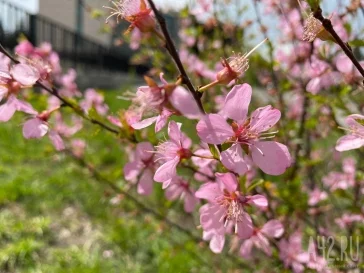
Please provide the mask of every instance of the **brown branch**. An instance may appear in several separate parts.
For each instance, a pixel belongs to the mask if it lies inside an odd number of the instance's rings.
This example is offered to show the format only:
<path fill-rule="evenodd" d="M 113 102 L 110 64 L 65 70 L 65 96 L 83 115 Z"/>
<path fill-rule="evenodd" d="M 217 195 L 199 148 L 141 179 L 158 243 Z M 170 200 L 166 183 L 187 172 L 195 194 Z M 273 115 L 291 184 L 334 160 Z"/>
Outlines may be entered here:
<path fill-rule="evenodd" d="M 80 109 L 76 107 L 66 99 L 59 95 L 58 90 L 52 87 L 48 87 L 45 85 L 39 80 L 36 83 L 36 85 L 42 88 L 52 95 L 58 98 L 63 104 L 64 105 L 73 109 L 76 113 L 77 114 L 83 118 L 95 124 L 96 124 L 110 132 L 117 135 L 119 134 L 119 131 L 98 120 L 92 118 L 84 114 L 81 109 Z M 21 63 L 8 53 L 1 43 L 0 44 L 0 52 L 7 56 L 10 60 L 16 64 L 17 64 Z"/>
<path fill-rule="evenodd" d="M 363 77 L 364 77 L 364 70 L 357 59 L 355 57 L 350 47 L 342 40 L 334 29 L 330 19 L 324 18 L 322 14 L 322 10 L 319 6 L 318 8 L 314 13 L 314 17 L 320 21 L 325 29 L 325 30 L 329 32 L 335 40 L 352 62 Z"/>
<path fill-rule="evenodd" d="M 160 13 L 152 0 L 148 0 L 148 2 L 153 11 L 160 26 L 165 39 L 166 44 L 166 48 L 171 56 L 175 62 L 180 73 L 184 84 L 186 85 L 193 96 L 200 110 L 204 113 L 205 113 L 205 111 L 201 101 L 201 96 L 203 95 L 199 92 L 197 92 L 190 79 L 183 65 L 175 46 L 173 41 L 168 31 L 165 19 Z"/>

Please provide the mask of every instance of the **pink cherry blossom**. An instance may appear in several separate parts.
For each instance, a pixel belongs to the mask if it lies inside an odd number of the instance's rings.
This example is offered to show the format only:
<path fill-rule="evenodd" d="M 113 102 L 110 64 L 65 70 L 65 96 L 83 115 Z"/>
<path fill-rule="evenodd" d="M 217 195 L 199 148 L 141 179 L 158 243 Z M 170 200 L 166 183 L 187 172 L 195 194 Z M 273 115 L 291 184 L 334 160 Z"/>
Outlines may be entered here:
<path fill-rule="evenodd" d="M 346 129 L 348 131 L 348 135 L 341 137 L 337 142 L 336 147 L 335 147 L 337 151 L 341 152 L 359 148 L 363 146 L 364 146 L 364 115 L 354 114 L 349 116 L 346 119 L 346 124 L 350 127 Z"/>
<path fill-rule="evenodd" d="M 52 130 L 50 130 L 48 122 L 47 122 L 50 116 L 51 112 L 52 111 L 45 111 L 41 113 L 34 112 L 37 113 L 30 119 L 24 123 L 23 128 L 23 134 L 24 138 L 28 139 L 32 139 L 34 138 L 39 139 L 46 135 L 48 132 L 48 135 L 53 145 L 56 149 L 58 151 L 63 150 L 65 147 L 62 139 L 56 131 Z"/>
<path fill-rule="evenodd" d="M 115 1 L 111 1 L 112 5 L 111 7 L 103 7 L 110 10 L 110 16 L 106 19 L 107 23 L 110 18 L 115 16 L 118 23 L 120 19 L 125 20 L 131 23 L 126 33 L 131 32 L 134 28 L 138 28 L 142 32 L 151 32 L 156 28 L 156 23 L 151 13 L 153 11 L 147 7 L 145 0 L 117 0 Z"/>
<path fill-rule="evenodd" d="M 283 262 L 286 268 L 290 267 L 294 273 L 302 273 L 305 268 L 304 264 L 305 264 L 309 261 L 309 257 L 308 253 L 302 250 L 302 235 L 300 231 L 296 231 L 290 236 L 288 240 L 284 239 L 280 240 L 278 245 L 280 253 L 279 254 L 280 258 Z"/>
<path fill-rule="evenodd" d="M 183 87 L 168 83 L 163 77 L 163 73 L 160 73 L 160 78 L 163 85 L 159 86 L 151 79 L 147 77 L 148 86 L 139 87 L 135 97 L 132 101 L 132 105 L 128 111 L 129 115 L 138 118 L 134 118 L 134 123 L 129 122 L 133 128 L 137 130 L 145 128 L 155 123 L 155 132 L 160 131 L 167 123 L 170 116 L 174 114 L 181 114 L 189 118 L 200 118 L 201 113 L 196 102 L 191 94 Z M 145 116 L 152 116 L 142 120 L 141 119 Z"/>
<path fill-rule="evenodd" d="M 353 214 L 345 213 L 339 218 L 337 218 L 336 217 L 335 222 L 341 229 L 347 229 L 355 222 L 359 222 L 363 223 L 364 221 L 364 216 L 359 214 Z"/>
<path fill-rule="evenodd" d="M 16 46 L 14 50 L 16 53 L 17 54 L 21 56 L 28 56 L 34 53 L 34 48 L 32 44 L 27 40 L 23 40 Z"/>
<path fill-rule="evenodd" d="M 309 192 L 309 196 L 308 205 L 313 206 L 317 205 L 320 201 L 327 199 L 328 196 L 326 192 L 322 191 L 318 188 L 315 188 L 315 189 Z"/>
<path fill-rule="evenodd" d="M 153 188 L 153 174 L 155 170 L 154 156 L 153 152 L 154 148 L 149 142 L 142 142 L 137 145 L 133 161 L 127 163 L 124 167 L 124 175 L 126 180 L 134 183 L 138 182 L 137 192 L 142 195 L 151 195 Z"/>
<path fill-rule="evenodd" d="M 168 133 L 170 140 L 163 142 L 156 147 L 158 160 L 165 161 L 157 170 L 154 176 L 155 181 L 163 183 L 163 188 L 167 188 L 173 179 L 176 175 L 176 170 L 177 166 L 182 159 L 191 157 L 192 153 L 190 149 L 192 143 L 190 139 L 184 134 L 180 131 L 181 124 L 170 120 L 168 127 Z"/>
<path fill-rule="evenodd" d="M 223 116 L 216 114 L 210 114 L 205 116 L 197 125 L 197 132 L 202 141 L 212 144 L 232 143 L 231 147 L 221 153 L 221 161 L 228 169 L 241 175 L 245 173 L 248 169 L 243 157 L 243 152 L 242 145 L 248 147 L 254 163 L 258 165 L 265 173 L 273 175 L 281 175 L 291 164 L 291 157 L 286 146 L 277 142 L 271 141 L 263 141 L 272 137 L 272 133 L 263 133 L 276 124 L 280 118 L 280 111 L 269 106 L 259 108 L 252 113 L 250 118 L 247 117 L 249 103 L 251 99 L 252 91 L 251 87 L 247 84 L 235 86 L 226 97 L 225 103 L 223 111 L 226 116 L 235 121 L 230 125 Z"/>
<path fill-rule="evenodd" d="M 195 207 L 199 202 L 199 200 L 195 197 L 195 193 L 187 181 L 183 180 L 181 177 L 176 176 L 172 180 L 169 186 L 165 191 L 165 195 L 167 199 L 172 201 L 177 199 L 179 198 L 184 200 L 184 208 L 185 212 L 189 213 L 193 212 L 193 211 Z"/>
<path fill-rule="evenodd" d="M 267 200 L 264 196 L 260 195 L 246 196 L 241 193 L 238 188 L 238 182 L 234 174 L 230 173 L 216 173 L 217 182 L 210 182 L 203 184 L 195 194 L 197 198 L 205 199 L 209 202 L 200 209 L 200 220 L 202 227 L 205 231 L 217 230 L 220 231 L 230 223 L 234 226 L 236 233 L 243 239 L 249 238 L 253 233 L 253 227 L 251 218 L 249 214 L 245 212 L 244 207 L 250 205 L 254 205 L 260 208 L 267 208 Z"/>
<path fill-rule="evenodd" d="M 84 101 L 83 99 L 80 103 L 81 108 L 87 113 L 92 107 L 94 107 L 98 114 L 103 116 L 104 114 L 105 116 L 109 109 L 108 107 L 104 102 L 104 97 L 100 94 L 94 89 L 87 89 L 85 92 L 84 97 Z"/>
<path fill-rule="evenodd" d="M 316 94 L 320 91 L 339 84 L 342 78 L 341 73 L 334 71 L 331 69 L 329 64 L 325 62 L 320 60 L 315 59 L 309 64 L 311 65 L 310 76 L 311 80 L 307 83 L 306 90 L 312 94 Z"/>
<path fill-rule="evenodd" d="M 65 97 L 75 97 L 73 96 L 79 97 L 82 95 L 78 88 L 78 87 L 76 83 L 77 74 L 75 70 L 73 69 L 69 69 L 67 73 L 61 76 L 60 81 L 61 87 L 59 91 L 60 94 Z"/>
<path fill-rule="evenodd" d="M 270 220 L 261 228 L 255 228 L 251 237 L 243 242 L 240 249 L 240 255 L 245 258 L 251 258 L 251 251 L 253 246 L 260 249 L 264 251 L 266 255 L 271 256 L 272 252 L 268 238 L 279 238 L 284 233 L 284 228 L 282 224 L 277 220 Z"/>

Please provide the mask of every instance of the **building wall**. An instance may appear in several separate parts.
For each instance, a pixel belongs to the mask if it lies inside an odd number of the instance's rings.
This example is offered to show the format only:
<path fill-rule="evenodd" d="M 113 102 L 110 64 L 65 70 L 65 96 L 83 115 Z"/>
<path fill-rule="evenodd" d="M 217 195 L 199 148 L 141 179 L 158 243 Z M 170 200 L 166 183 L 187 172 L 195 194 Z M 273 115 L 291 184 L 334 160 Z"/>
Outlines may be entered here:
<path fill-rule="evenodd" d="M 76 32 L 77 27 L 76 22 L 76 8 L 77 0 L 39 0 L 39 14 L 49 18 L 53 20 L 62 25 L 66 26 Z M 84 20 L 83 25 L 83 34 L 86 36 L 106 45 L 110 45 L 110 35 L 99 33 L 104 22 L 102 19 L 101 21 L 93 19 L 87 11 L 83 8 L 83 16 Z M 106 2 L 102 0 L 87 0 L 86 3 L 91 6 L 97 8 L 101 9 L 103 4 Z"/>

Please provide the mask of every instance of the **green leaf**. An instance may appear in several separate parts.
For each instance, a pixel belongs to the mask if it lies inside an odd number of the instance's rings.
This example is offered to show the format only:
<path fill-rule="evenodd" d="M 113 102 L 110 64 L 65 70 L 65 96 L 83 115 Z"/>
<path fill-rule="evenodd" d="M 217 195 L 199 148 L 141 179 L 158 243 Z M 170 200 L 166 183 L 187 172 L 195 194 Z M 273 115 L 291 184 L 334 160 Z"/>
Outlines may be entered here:
<path fill-rule="evenodd" d="M 350 46 L 355 47 L 363 47 L 364 45 L 364 40 L 360 39 L 356 39 L 354 40 L 353 40 L 349 42 Z"/>
<path fill-rule="evenodd" d="M 248 187 L 247 192 L 250 192 L 251 191 L 258 186 L 264 183 L 266 181 L 262 179 L 260 179 L 254 182 Z"/>
<path fill-rule="evenodd" d="M 212 144 L 208 144 L 209 148 L 211 153 L 215 159 L 219 159 L 220 155 L 220 154 L 216 146 Z"/>

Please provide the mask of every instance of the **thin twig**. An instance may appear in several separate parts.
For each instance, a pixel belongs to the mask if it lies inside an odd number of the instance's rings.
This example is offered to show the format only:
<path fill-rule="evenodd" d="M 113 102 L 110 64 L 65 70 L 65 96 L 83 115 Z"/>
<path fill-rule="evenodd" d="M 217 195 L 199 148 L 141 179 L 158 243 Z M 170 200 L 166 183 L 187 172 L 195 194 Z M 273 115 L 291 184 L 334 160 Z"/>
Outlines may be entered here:
<path fill-rule="evenodd" d="M 351 49 L 340 37 L 334 29 L 330 19 L 326 18 L 324 18 L 322 14 L 322 10 L 319 6 L 318 8 L 314 13 L 314 17 L 320 21 L 325 29 L 325 30 L 329 32 L 335 40 L 352 62 L 363 77 L 364 77 L 364 70 L 357 59 L 355 57 Z"/>
<path fill-rule="evenodd" d="M 193 96 L 200 110 L 204 113 L 205 113 L 205 111 L 201 101 L 201 96 L 203 95 L 199 92 L 197 92 L 190 79 L 183 65 L 175 46 L 173 41 L 168 31 L 165 19 L 160 13 L 152 0 L 148 0 L 148 2 L 153 11 L 160 26 L 165 39 L 166 44 L 166 48 L 176 64 L 183 80 L 183 83 L 186 84 L 186 85 Z"/>
<path fill-rule="evenodd" d="M 92 118 L 88 116 L 83 113 L 82 109 L 78 108 L 66 99 L 59 95 L 59 94 L 58 90 L 52 87 L 45 86 L 39 79 L 36 83 L 36 85 L 42 88 L 52 95 L 58 98 L 63 104 L 64 105 L 73 109 L 76 113 L 77 114 L 83 118 L 91 122 L 100 126 L 110 132 L 117 135 L 119 134 L 119 131 L 98 120 Z M 0 44 L 0 52 L 7 56 L 10 60 L 16 64 L 17 64 L 21 63 L 8 53 L 1 43 Z"/>

